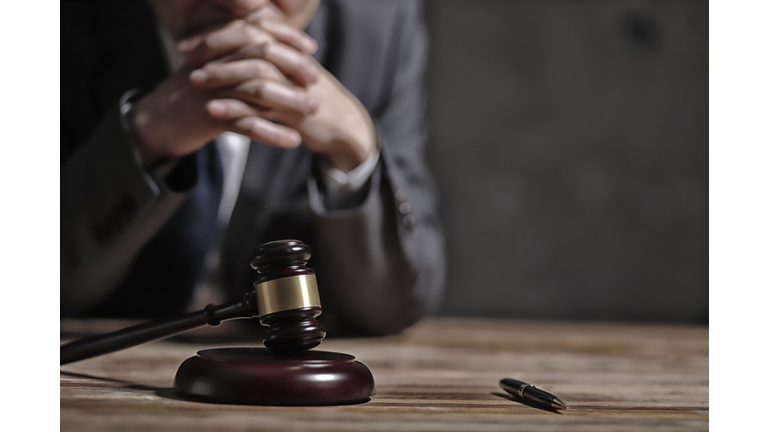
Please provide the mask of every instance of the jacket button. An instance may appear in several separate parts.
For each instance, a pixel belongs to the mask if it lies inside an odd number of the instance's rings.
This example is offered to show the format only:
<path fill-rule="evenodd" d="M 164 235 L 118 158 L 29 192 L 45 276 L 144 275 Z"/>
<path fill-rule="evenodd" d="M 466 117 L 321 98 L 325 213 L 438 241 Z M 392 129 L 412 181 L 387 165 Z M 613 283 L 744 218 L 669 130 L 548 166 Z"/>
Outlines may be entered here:
<path fill-rule="evenodd" d="M 410 227 L 415 225 L 416 223 L 416 219 L 413 215 L 409 214 L 403 218 L 403 222 L 406 227 Z"/>
<path fill-rule="evenodd" d="M 399 209 L 400 213 L 404 215 L 406 215 L 410 213 L 411 211 L 411 207 L 408 203 L 404 202 L 400 204 Z"/>

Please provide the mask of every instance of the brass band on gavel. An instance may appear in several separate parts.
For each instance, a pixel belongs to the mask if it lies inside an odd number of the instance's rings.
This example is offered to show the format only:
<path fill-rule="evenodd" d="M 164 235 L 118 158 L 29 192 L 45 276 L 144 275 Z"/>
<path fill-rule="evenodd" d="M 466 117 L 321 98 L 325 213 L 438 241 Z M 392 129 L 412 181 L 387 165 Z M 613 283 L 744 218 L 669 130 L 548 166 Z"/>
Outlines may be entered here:
<path fill-rule="evenodd" d="M 321 305 L 315 275 L 301 275 L 267 281 L 255 285 L 259 312 L 260 317 L 277 312 L 315 306 L 320 307 Z"/>

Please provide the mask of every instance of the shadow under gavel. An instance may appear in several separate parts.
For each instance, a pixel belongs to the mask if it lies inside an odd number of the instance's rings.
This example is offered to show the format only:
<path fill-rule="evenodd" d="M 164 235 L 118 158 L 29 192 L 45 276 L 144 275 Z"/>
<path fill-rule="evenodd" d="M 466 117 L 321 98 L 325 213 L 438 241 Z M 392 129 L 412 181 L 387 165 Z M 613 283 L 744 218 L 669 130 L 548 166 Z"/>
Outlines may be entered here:
<path fill-rule="evenodd" d="M 284 240 L 263 244 L 257 251 L 250 265 L 260 274 L 254 282 L 254 290 L 246 294 L 240 301 L 215 306 L 211 304 L 199 311 L 187 313 L 174 317 L 150 321 L 107 334 L 90 336 L 60 346 L 60 364 L 62 365 L 102 355 L 176 335 L 194 329 L 207 326 L 216 326 L 226 320 L 258 318 L 262 324 L 269 327 L 263 344 L 277 354 L 289 354 L 303 352 L 318 346 L 325 337 L 325 329 L 316 319 L 322 312 L 314 271 L 305 266 L 311 254 L 309 247 L 297 240 Z"/>

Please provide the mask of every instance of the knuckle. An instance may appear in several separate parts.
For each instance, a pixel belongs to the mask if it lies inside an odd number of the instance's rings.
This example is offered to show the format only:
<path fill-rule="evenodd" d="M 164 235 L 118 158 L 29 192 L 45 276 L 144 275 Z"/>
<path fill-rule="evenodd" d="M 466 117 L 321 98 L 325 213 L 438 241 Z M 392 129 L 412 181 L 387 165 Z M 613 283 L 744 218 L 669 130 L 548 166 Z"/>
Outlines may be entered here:
<path fill-rule="evenodd" d="M 246 35 L 250 41 L 254 41 L 260 35 L 260 31 L 255 27 L 251 25 L 244 27 Z"/>
<path fill-rule="evenodd" d="M 249 95 L 255 98 L 259 99 L 265 97 L 267 84 L 264 80 L 254 80 L 246 89 Z"/>
<path fill-rule="evenodd" d="M 259 134 L 263 133 L 263 127 L 259 121 L 255 119 L 252 119 L 249 123 L 247 129 L 251 132 L 255 134 Z"/>
<path fill-rule="evenodd" d="M 251 130 L 252 124 L 253 124 L 255 119 L 251 118 L 242 118 L 235 121 L 235 125 L 245 130 Z"/>
<path fill-rule="evenodd" d="M 251 28 L 250 26 L 240 26 L 242 27 L 238 27 L 236 33 L 234 33 L 237 40 L 241 43 L 245 43 L 250 41 L 252 37 L 252 33 Z"/>
<path fill-rule="evenodd" d="M 237 116 L 241 117 L 254 114 L 254 110 L 250 109 L 247 105 L 239 101 L 233 101 L 231 109 L 232 113 Z"/>
<path fill-rule="evenodd" d="M 266 71 L 266 67 L 265 66 L 261 60 L 254 60 L 249 63 L 250 70 L 248 71 L 254 76 L 258 76 L 260 77 L 265 76 Z"/>
<path fill-rule="evenodd" d="M 226 106 L 226 118 L 231 119 L 242 117 L 238 106 L 231 101 L 227 101 Z"/>
<path fill-rule="evenodd" d="M 315 68 L 314 64 L 308 59 L 304 58 L 302 58 L 301 63 L 301 69 L 305 71 L 314 70 Z"/>
<path fill-rule="evenodd" d="M 232 73 L 226 68 L 210 68 L 209 72 L 208 72 L 211 77 L 214 81 L 229 81 L 232 77 Z"/>
<path fill-rule="evenodd" d="M 260 76 L 269 77 L 273 77 L 276 71 L 276 67 L 272 63 L 262 60 L 257 60 L 254 65 L 255 69 L 255 73 L 256 73 Z"/>
<path fill-rule="evenodd" d="M 253 44 L 268 43 L 274 41 L 274 37 L 268 33 L 261 30 L 253 26 L 245 27 L 245 36 L 249 42 Z"/>
<path fill-rule="evenodd" d="M 257 15 L 257 16 L 250 18 L 249 19 L 249 23 L 255 26 L 257 26 L 261 27 L 265 21 L 264 17 L 261 15 Z"/>
<path fill-rule="evenodd" d="M 212 48 L 216 46 L 218 41 L 218 35 L 214 34 L 209 34 L 204 37 L 202 42 L 201 44 L 204 48 L 208 49 Z"/>
<path fill-rule="evenodd" d="M 262 32 L 255 27 L 253 26 L 247 26 L 243 28 L 247 37 L 249 41 L 254 42 L 261 36 Z"/>
<path fill-rule="evenodd" d="M 258 58 L 264 58 L 267 54 L 269 47 L 271 44 L 268 42 L 262 42 L 264 41 L 257 43 L 251 47 L 254 56 Z"/>

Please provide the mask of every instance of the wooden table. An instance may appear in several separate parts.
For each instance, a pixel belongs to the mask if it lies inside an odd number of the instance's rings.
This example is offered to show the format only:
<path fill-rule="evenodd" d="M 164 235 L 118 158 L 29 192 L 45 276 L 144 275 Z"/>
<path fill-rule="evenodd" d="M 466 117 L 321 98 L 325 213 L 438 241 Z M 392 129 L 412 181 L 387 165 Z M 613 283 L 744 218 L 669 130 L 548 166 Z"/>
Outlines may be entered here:
<path fill-rule="evenodd" d="M 382 338 L 326 340 L 318 349 L 351 353 L 373 371 L 378 392 L 367 404 L 327 407 L 275 407 L 222 405 L 184 401 L 172 396 L 171 387 L 177 367 L 198 350 L 218 345 L 161 341 L 61 367 L 60 421 L 62 431 L 204 431 L 209 432 L 258 430 L 291 431 L 547 431 L 554 430 L 587 431 L 709 430 L 709 352 L 708 327 L 635 325 L 608 323 L 565 323 L 505 320 L 432 318 L 423 321 L 399 336 Z M 501 391 L 497 381 L 505 376 L 525 380 L 557 395 L 570 406 L 561 415 L 528 407 L 494 394 Z"/>

